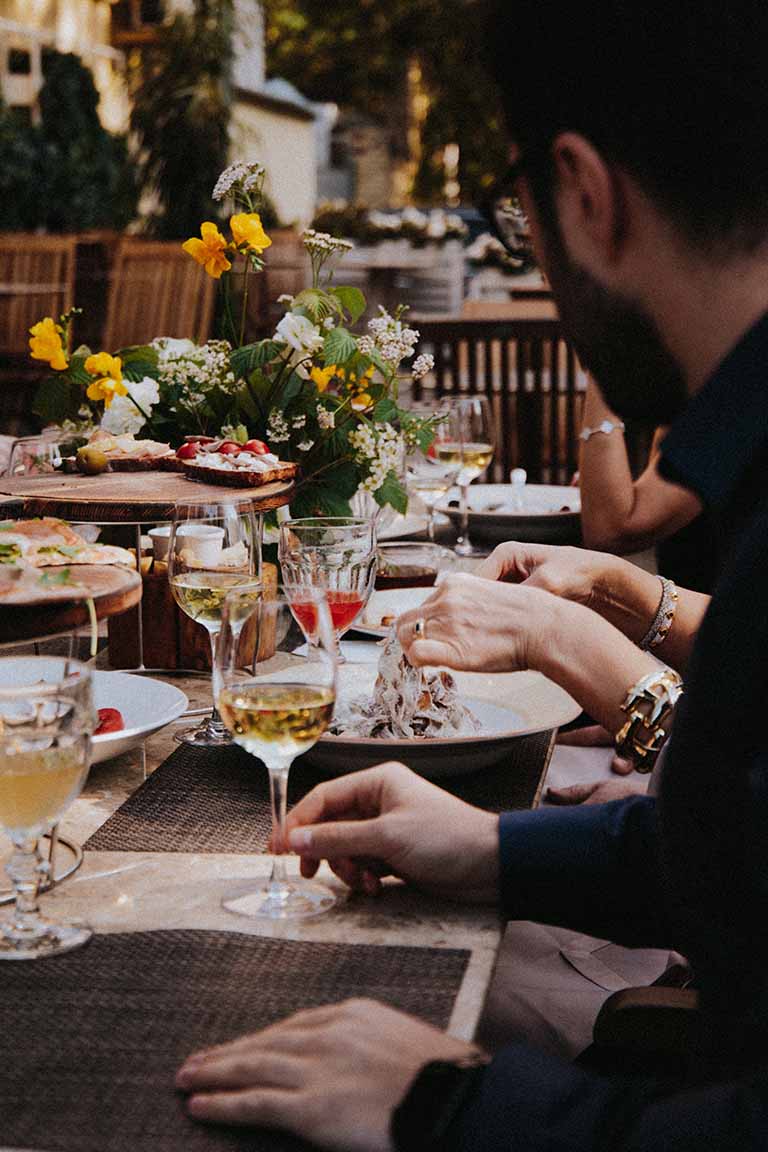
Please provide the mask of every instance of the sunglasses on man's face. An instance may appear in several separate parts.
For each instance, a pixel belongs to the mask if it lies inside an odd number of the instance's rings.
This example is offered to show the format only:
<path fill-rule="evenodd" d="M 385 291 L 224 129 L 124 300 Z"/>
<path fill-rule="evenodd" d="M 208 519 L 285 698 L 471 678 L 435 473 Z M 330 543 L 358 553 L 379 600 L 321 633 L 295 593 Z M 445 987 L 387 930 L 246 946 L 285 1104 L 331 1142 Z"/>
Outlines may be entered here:
<path fill-rule="evenodd" d="M 530 226 L 519 199 L 517 186 L 525 166 L 521 159 L 511 164 L 499 182 L 495 185 L 483 206 L 483 211 L 494 233 L 509 253 L 518 258 L 524 258 L 531 251 Z"/>

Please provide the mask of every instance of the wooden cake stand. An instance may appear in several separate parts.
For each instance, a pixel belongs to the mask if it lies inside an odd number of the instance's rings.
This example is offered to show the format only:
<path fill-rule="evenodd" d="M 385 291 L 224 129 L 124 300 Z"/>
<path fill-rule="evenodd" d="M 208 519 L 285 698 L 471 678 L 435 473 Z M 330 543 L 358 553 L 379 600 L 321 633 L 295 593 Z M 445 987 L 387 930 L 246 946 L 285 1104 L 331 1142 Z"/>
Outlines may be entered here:
<path fill-rule="evenodd" d="M 72 565 L 69 569 L 73 587 L 53 584 L 48 588 L 41 588 L 0 597 L 0 644 L 37 640 L 67 634 L 87 625 L 90 619 L 87 599 L 92 598 L 98 620 L 106 619 L 136 606 L 142 596 L 142 582 L 138 572 L 123 567 L 111 565 Z M 53 567 L 41 570 L 54 576 L 60 568 Z"/>

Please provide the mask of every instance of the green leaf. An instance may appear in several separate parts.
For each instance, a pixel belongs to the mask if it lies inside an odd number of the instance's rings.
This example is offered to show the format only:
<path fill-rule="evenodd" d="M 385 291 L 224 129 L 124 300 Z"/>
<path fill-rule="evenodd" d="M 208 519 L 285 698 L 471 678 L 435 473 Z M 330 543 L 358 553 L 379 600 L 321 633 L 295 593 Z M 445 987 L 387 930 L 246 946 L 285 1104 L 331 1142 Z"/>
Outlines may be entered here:
<path fill-rule="evenodd" d="M 305 382 L 296 373 L 292 373 L 282 391 L 282 395 L 278 400 L 278 405 L 284 407 L 299 396 L 304 386 Z"/>
<path fill-rule="evenodd" d="M 355 324 L 366 310 L 366 298 L 361 290 L 353 286 L 339 286 L 330 288 L 331 294 L 337 298 L 350 317 L 350 323 Z"/>
<path fill-rule="evenodd" d="M 44 380 L 38 387 L 33 402 L 33 412 L 45 421 L 58 424 L 67 419 L 76 419 L 83 397 L 82 386 L 64 374 Z"/>
<path fill-rule="evenodd" d="M 391 505 L 395 510 L 403 514 L 407 511 L 408 503 L 408 496 L 400 481 L 394 472 L 390 471 L 379 489 L 373 494 L 376 502 L 379 506 Z"/>
<path fill-rule="evenodd" d="M 158 355 L 156 350 L 149 345 L 140 345 L 130 346 L 119 350 L 117 354 L 121 359 L 124 369 L 127 364 L 141 363 L 145 364 L 150 363 L 155 371 L 158 364 Z"/>
<path fill-rule="evenodd" d="M 324 341 L 324 365 L 337 364 L 343 364 L 357 353 L 357 345 L 353 336 L 343 326 L 330 330 Z"/>
<path fill-rule="evenodd" d="M 291 311 L 298 312 L 304 314 L 316 324 L 340 312 L 339 305 L 336 299 L 328 293 L 320 289 L 308 288 L 299 293 L 294 299 Z"/>
<path fill-rule="evenodd" d="M 156 361 L 137 359 L 123 365 L 123 378 L 129 382 L 138 382 L 142 380 L 146 377 L 154 378 L 157 371 L 157 366 Z"/>
<path fill-rule="evenodd" d="M 276 358 L 285 347 L 282 343 L 272 340 L 263 340 L 233 350 L 230 357 L 230 365 L 236 378 L 246 378 L 256 369 L 262 367 Z"/>
<path fill-rule="evenodd" d="M 375 421 L 381 423 L 392 422 L 396 417 L 398 413 L 398 409 L 395 403 L 389 397 L 384 397 L 375 404 L 372 415 Z"/>

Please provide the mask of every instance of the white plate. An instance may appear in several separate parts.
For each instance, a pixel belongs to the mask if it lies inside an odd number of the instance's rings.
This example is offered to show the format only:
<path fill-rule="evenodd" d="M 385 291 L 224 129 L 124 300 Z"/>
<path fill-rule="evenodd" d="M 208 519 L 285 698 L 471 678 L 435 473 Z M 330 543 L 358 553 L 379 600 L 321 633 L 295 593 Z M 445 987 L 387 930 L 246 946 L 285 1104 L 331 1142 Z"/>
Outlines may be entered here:
<path fill-rule="evenodd" d="M 377 528 L 377 539 L 381 541 L 392 540 L 421 533 L 426 530 L 427 522 L 427 515 L 415 511 L 404 514 L 395 513 L 391 518 L 384 519 L 381 527 Z"/>
<path fill-rule="evenodd" d="M 545 543 L 578 542 L 580 535 L 580 491 L 575 487 L 551 485 L 526 485 L 522 492 L 523 506 L 520 510 L 512 504 L 514 491 L 512 485 L 498 484 L 478 484 L 469 486 L 468 495 L 470 532 L 478 537 L 497 542 L 512 540 Z M 455 523 L 460 521 L 459 507 L 448 507 L 449 502 L 459 500 L 459 489 L 454 489 L 435 506 Z"/>
<path fill-rule="evenodd" d="M 469 736 L 416 739 L 383 739 L 325 735 L 306 756 L 306 760 L 329 775 L 338 776 L 388 760 L 401 761 L 426 778 L 439 779 L 487 768 L 503 760 L 511 745 L 521 737 L 559 727 L 575 719 L 581 710 L 579 705 L 556 684 L 534 671 L 498 675 L 454 673 L 462 698 L 482 723 L 481 733 Z M 377 667 L 356 665 L 347 678 L 341 666 L 339 693 L 359 696 L 372 689 Z"/>
<path fill-rule="evenodd" d="M 97 708 L 104 707 L 117 708 L 123 716 L 125 727 L 121 731 L 95 736 L 93 742 L 92 764 L 97 764 L 126 752 L 141 742 L 145 738 L 179 717 L 188 708 L 188 698 L 178 687 L 153 678 L 121 672 L 94 671 L 93 676 L 95 704 Z"/>
<path fill-rule="evenodd" d="M 391 616 L 396 617 L 413 608 L 419 607 L 434 591 L 434 587 L 425 588 L 399 589 L 373 592 L 359 620 L 352 626 L 355 631 L 382 639 L 388 634 L 389 625 L 381 626 L 381 618 Z"/>

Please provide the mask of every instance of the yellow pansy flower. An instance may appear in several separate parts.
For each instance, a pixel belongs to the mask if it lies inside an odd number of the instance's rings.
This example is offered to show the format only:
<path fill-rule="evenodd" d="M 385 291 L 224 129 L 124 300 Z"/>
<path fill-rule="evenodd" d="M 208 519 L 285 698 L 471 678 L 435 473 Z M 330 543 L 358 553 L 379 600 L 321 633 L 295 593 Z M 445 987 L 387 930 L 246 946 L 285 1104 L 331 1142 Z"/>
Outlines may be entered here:
<path fill-rule="evenodd" d="M 225 254 L 228 248 L 227 241 L 213 222 L 204 222 L 201 226 L 201 235 L 202 239 L 194 237 L 184 242 L 182 246 L 183 250 L 199 263 L 212 278 L 219 279 L 224 271 L 228 271 L 231 267 L 231 263 L 227 258 Z"/>
<path fill-rule="evenodd" d="M 69 367 L 62 341 L 63 329 L 49 316 L 34 325 L 29 331 L 31 338 L 29 342 L 31 357 L 36 360 L 47 361 L 52 369 L 60 371 Z"/>
<path fill-rule="evenodd" d="M 362 392 L 351 400 L 351 408 L 356 411 L 364 411 L 372 405 L 373 401 L 371 395 L 366 392 Z"/>
<path fill-rule="evenodd" d="M 124 396 L 128 394 L 128 389 L 122 378 L 122 363 L 120 357 L 114 357 L 104 351 L 90 356 L 86 359 L 84 367 L 89 374 L 98 377 L 89 386 L 86 393 L 88 398 L 95 401 L 104 400 L 105 408 L 109 408 L 115 395 Z"/>
<path fill-rule="evenodd" d="M 236 246 L 244 245 L 259 254 L 273 243 L 263 228 L 260 215 L 256 213 L 239 213 L 231 217 L 230 226 Z"/>
<path fill-rule="evenodd" d="M 319 393 L 324 393 L 327 389 L 331 381 L 336 374 L 337 370 L 336 365 L 334 364 L 325 368 L 313 367 L 310 372 L 310 378 L 315 384 Z"/>

